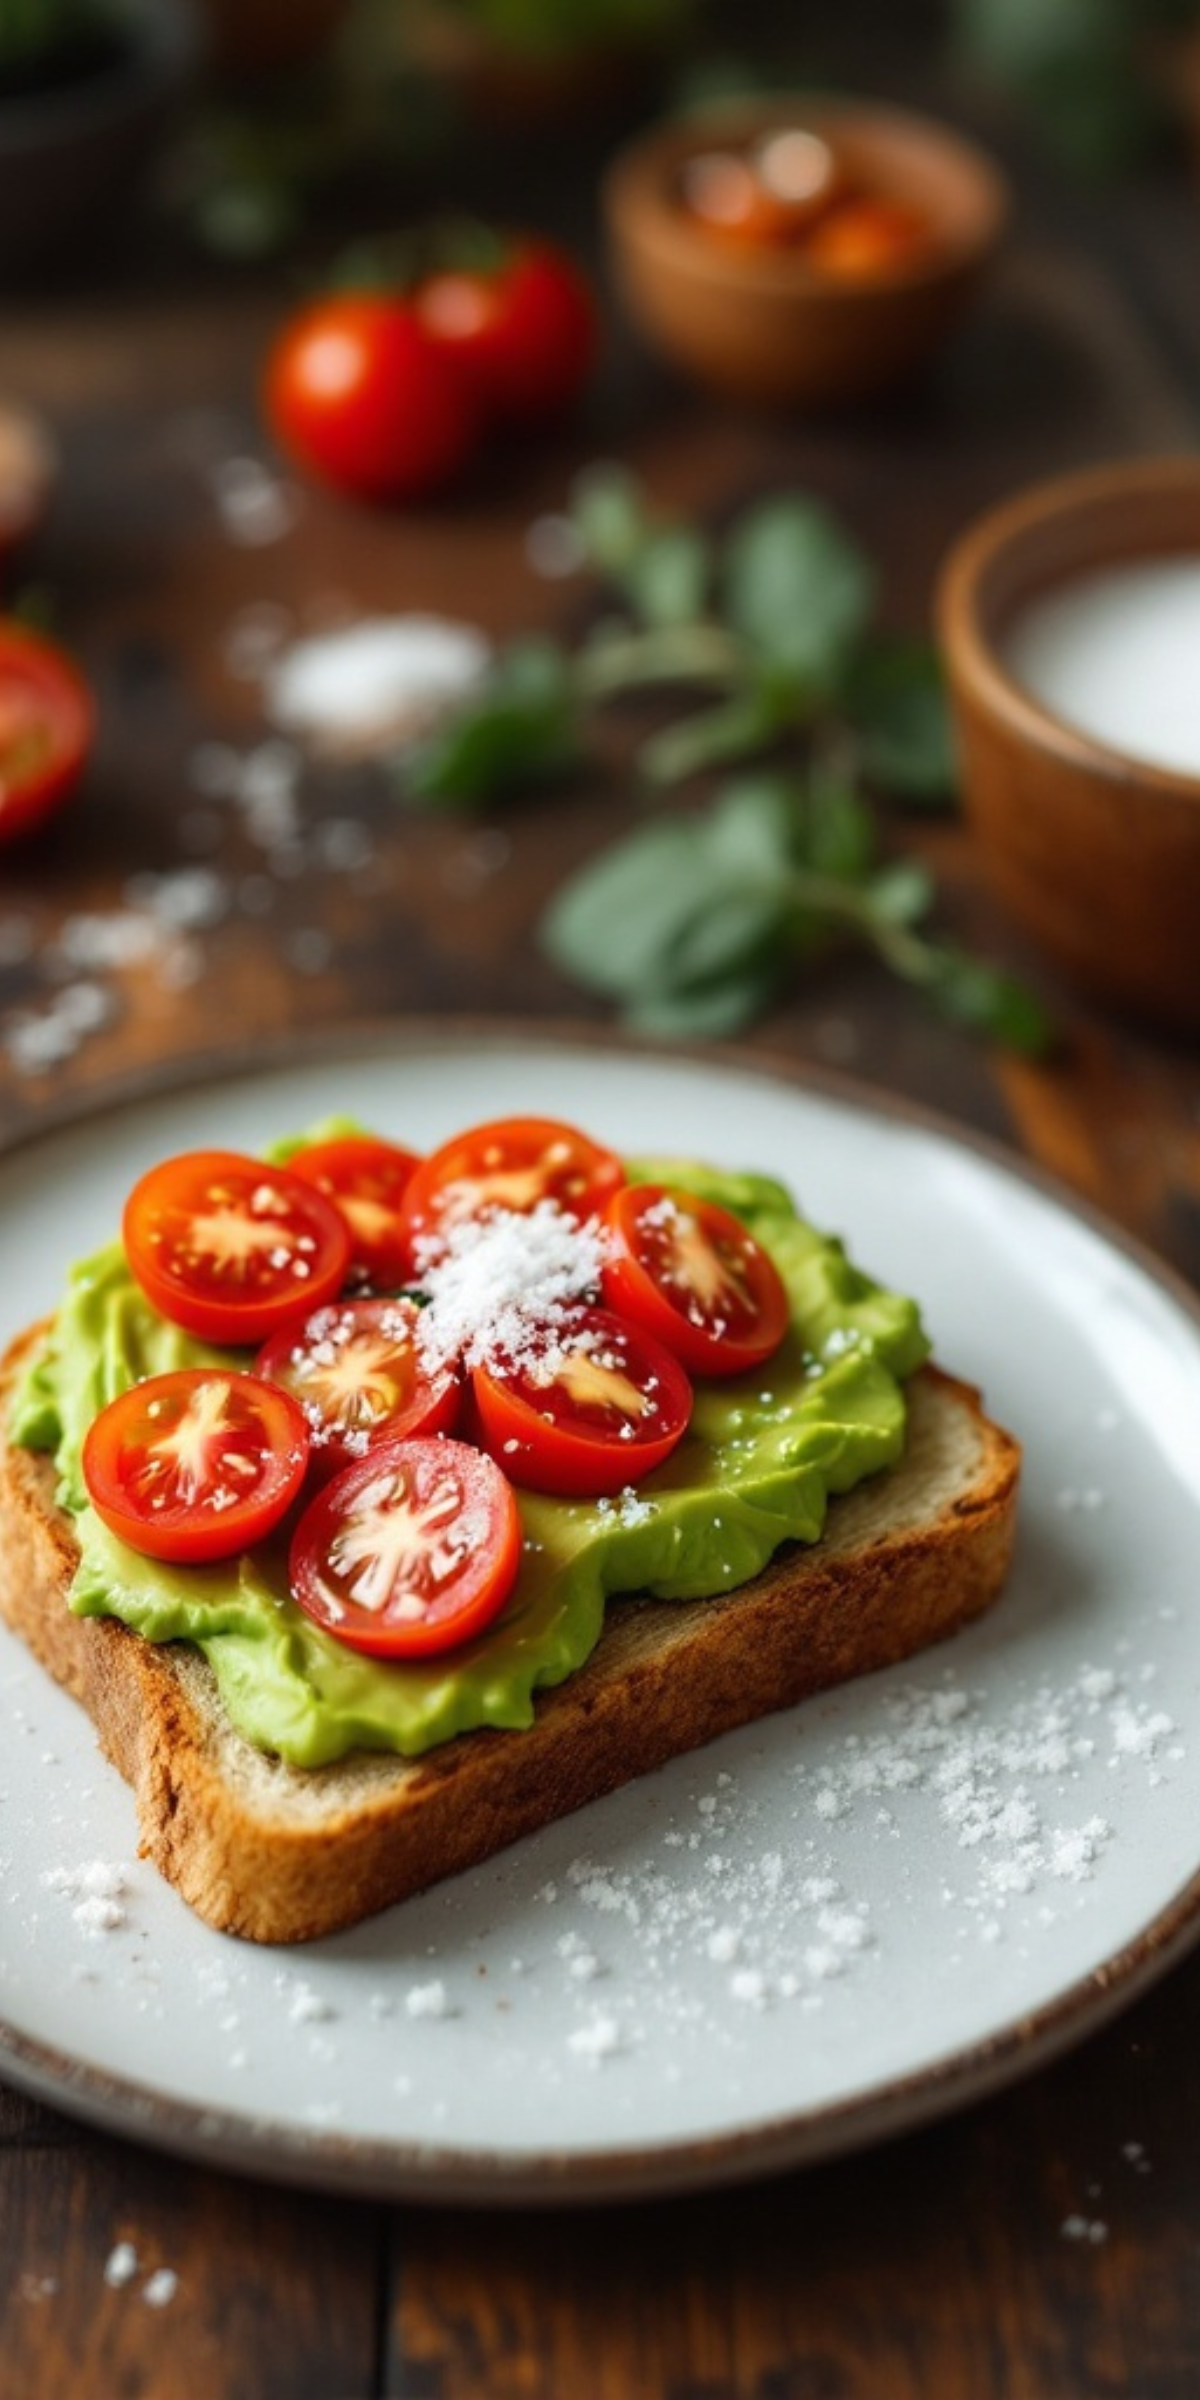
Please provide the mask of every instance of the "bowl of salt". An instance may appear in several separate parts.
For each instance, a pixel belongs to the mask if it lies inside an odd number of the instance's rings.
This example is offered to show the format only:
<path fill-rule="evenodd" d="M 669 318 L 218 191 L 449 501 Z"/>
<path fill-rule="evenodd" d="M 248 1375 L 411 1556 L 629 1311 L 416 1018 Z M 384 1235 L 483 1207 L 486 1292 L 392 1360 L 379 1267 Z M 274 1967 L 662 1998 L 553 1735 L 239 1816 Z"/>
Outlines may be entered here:
<path fill-rule="evenodd" d="M 1090 996 L 1161 1029 L 1200 1038 L 1200 456 L 1118 462 L 1064 476 L 1019 493 L 970 526 L 954 547 L 941 573 L 936 611 L 957 736 L 965 808 L 997 895 L 1068 978 Z"/>

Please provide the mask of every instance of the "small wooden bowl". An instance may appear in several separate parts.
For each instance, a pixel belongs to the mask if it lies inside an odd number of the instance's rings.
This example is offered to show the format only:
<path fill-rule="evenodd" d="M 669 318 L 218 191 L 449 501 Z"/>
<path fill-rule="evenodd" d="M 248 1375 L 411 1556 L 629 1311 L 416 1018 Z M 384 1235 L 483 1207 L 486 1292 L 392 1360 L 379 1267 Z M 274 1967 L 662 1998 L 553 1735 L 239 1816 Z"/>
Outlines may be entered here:
<path fill-rule="evenodd" d="M 879 106 L 827 103 L 795 95 L 754 100 L 657 126 L 617 156 L 604 179 L 602 201 L 618 292 L 648 343 L 705 384 L 750 402 L 817 407 L 868 398 L 899 383 L 927 360 L 966 300 L 1000 239 L 1008 210 L 1008 188 L 986 155 L 939 123 Z M 761 135 L 787 128 L 810 130 L 831 144 L 848 179 L 877 197 L 908 203 L 926 215 L 932 228 L 929 249 L 870 278 L 842 280 L 808 262 L 801 249 L 732 248 L 696 224 L 680 201 L 680 175 L 688 160 L 715 148 L 741 148 Z"/>
<path fill-rule="evenodd" d="M 0 588 L 6 568 L 19 559 L 27 543 L 37 533 L 46 514 L 57 477 L 57 448 L 44 422 L 34 412 L 0 397 Z"/>
<path fill-rule="evenodd" d="M 1144 559 L 1200 554 L 1200 457 L 1118 463 L 1056 479 L 1024 492 L 970 527 L 944 563 L 936 610 L 960 749 L 965 806 L 998 895 L 1077 986 L 1127 1013 L 1172 1031 L 1200 1035 L 1200 779 L 1124 754 L 1066 723 L 1024 689 L 1003 664 L 1004 636 L 1027 605 L 1088 572 Z"/>

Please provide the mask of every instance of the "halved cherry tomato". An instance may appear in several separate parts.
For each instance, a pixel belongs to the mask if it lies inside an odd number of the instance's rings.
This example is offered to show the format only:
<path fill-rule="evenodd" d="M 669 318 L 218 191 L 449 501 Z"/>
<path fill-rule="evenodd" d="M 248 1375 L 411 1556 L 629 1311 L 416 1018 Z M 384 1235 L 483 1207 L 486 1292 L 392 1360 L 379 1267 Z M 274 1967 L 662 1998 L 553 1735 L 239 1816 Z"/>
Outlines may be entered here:
<path fill-rule="evenodd" d="M 498 1614 L 512 1590 L 521 1560 L 522 1528 L 515 1495 L 495 1463 L 481 1452 L 448 1437 L 382 1443 L 327 1484 L 305 1511 L 293 1536 L 289 1564 L 292 1595 L 310 1616 L 353 1649 L 384 1657 L 420 1657 L 467 1642 Z"/>
<path fill-rule="evenodd" d="M 92 741 L 95 714 L 90 691 L 78 670 L 61 649 L 13 619 L 0 619 L 0 842 L 30 830 L 47 818 L 71 792 L 81 776 Z"/>
<path fill-rule="evenodd" d="M 402 298 L 369 291 L 343 291 L 321 296 L 286 321 L 268 358 L 263 403 L 273 433 L 286 453 L 330 484 L 370 501 L 406 500 L 440 489 L 462 469 L 474 446 L 479 409 L 467 381 Z"/>
<path fill-rule="evenodd" d="M 516 1484 L 577 1498 L 611 1494 L 640 1479 L 669 1456 L 688 1426 L 692 1401 L 691 1385 L 679 1361 L 646 1330 L 605 1310 L 581 1310 L 565 1327 L 550 1329 L 519 1361 L 500 1359 L 472 1371 L 472 1401 L 482 1441 Z"/>
<path fill-rule="evenodd" d="M 460 1223 L 501 1211 L 527 1215 L 548 1200 L 580 1223 L 599 1214 L 626 1178 L 621 1160 L 574 1128 L 554 1120 L 515 1117 L 470 1128 L 428 1156 L 414 1174 L 404 1198 L 402 1217 L 410 1271 L 419 1272 L 421 1260 L 436 1252 L 440 1239 Z"/>
<path fill-rule="evenodd" d="M 348 1222 L 352 1240 L 350 1278 L 381 1290 L 393 1289 L 404 1280 L 406 1257 L 400 1226 L 400 1202 L 419 1160 L 415 1154 L 371 1136 L 348 1136 L 308 1146 L 288 1159 L 291 1171 L 323 1192 Z"/>
<path fill-rule="evenodd" d="M 255 1359 L 255 1372 L 289 1392 L 301 1408 L 311 1431 L 314 1464 L 324 1471 L 337 1472 L 380 1440 L 449 1431 L 457 1419 L 462 1395 L 461 1380 L 453 1363 L 428 1369 L 417 1342 L 418 1307 L 402 1298 L 358 1298 L 325 1305 L 302 1322 L 275 1334 Z"/>
<path fill-rule="evenodd" d="M 138 1382 L 106 1406 L 89 1427 L 82 1450 L 83 1477 L 96 1512 L 115 1535 L 138 1552 L 173 1563 L 197 1564 L 237 1554 L 265 1536 L 280 1521 L 301 1488 L 309 1453 L 309 1432 L 301 1411 L 289 1395 L 243 1372 L 203 1368 L 175 1371 Z"/>
<path fill-rule="evenodd" d="M 130 1195 L 123 1216 L 123 1237 L 131 1272 L 153 1305 L 170 1321 L 214 1343 L 247 1346 L 262 1342 L 275 1328 L 339 1293 L 349 1263 L 351 1240 L 346 1222 L 321 1192 L 291 1171 L 238 1153 L 206 1150 L 173 1156 L 143 1175 Z"/>
<path fill-rule="evenodd" d="M 655 1185 L 627 1186 L 613 1197 L 605 1216 L 611 1242 L 602 1273 L 606 1306 L 649 1328 L 693 1373 L 716 1377 L 735 1374 L 762 1363 L 778 1347 L 788 1327 L 790 1311 L 787 1290 L 770 1256 L 737 1217 L 714 1203 Z"/>
<path fill-rule="evenodd" d="M 463 374 L 489 413 L 518 426 L 537 426 L 565 411 L 579 394 L 593 366 L 597 344 L 597 311 L 588 281 L 572 259 L 554 243 L 539 239 L 498 240 L 494 264 L 482 267 L 473 262 L 447 266 L 418 285 L 412 302 L 423 329 Z"/>

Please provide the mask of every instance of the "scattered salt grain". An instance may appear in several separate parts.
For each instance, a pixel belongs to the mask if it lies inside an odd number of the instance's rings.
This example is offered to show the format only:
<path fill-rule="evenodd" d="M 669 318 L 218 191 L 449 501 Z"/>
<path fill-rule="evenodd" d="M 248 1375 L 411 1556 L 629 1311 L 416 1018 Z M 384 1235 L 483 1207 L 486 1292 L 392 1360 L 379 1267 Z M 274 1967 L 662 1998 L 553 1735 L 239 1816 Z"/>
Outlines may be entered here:
<path fill-rule="evenodd" d="M 1108 2226 L 1103 2220 L 1091 2219 L 1077 2213 L 1073 2213 L 1063 2220 L 1060 2230 L 1065 2239 L 1099 2245 L 1108 2238 Z"/>
<path fill-rule="evenodd" d="M 59 1868 L 47 1870 L 40 1879 L 46 1888 L 63 1894 L 73 1902 L 72 1914 L 74 1922 L 89 1936 L 97 1936 L 116 1930 L 125 1924 L 127 1913 L 124 1903 L 127 1880 L 124 1867 L 96 1860 L 76 1869 Z"/>
<path fill-rule="evenodd" d="M 453 2013 L 445 1984 L 438 1978 L 424 1984 L 411 1987 L 406 1996 L 406 2011 L 411 2018 L 443 2019 Z"/>
<path fill-rule="evenodd" d="M 567 2048 L 574 2054 L 595 2065 L 616 2054 L 621 2048 L 621 2033 L 616 2020 L 608 2016 L 596 2016 L 567 2036 Z"/>
<path fill-rule="evenodd" d="M 121 2288 L 130 2282 L 137 2273 L 139 2264 L 137 2251 L 131 2242 L 125 2240 L 116 2244 L 109 2255 L 104 2268 L 104 2281 L 111 2288 Z"/>
<path fill-rule="evenodd" d="M 170 2268 L 157 2269 L 148 2279 L 142 2296 L 146 2304 L 153 2308 L 161 2308 L 170 2304 L 175 2298 L 178 2288 L 178 2275 Z"/>
<path fill-rule="evenodd" d="M 289 1985 L 285 1978 L 278 1978 L 278 1988 L 287 1993 L 289 2022 L 299 2026 L 328 2022 L 336 2017 L 337 2012 L 330 2002 L 310 1984 L 303 1982 Z"/>
<path fill-rule="evenodd" d="M 535 1333 L 541 1349 L 546 1332 L 562 1326 L 586 1294 L 600 1283 L 605 1246 L 598 1226 L 580 1224 L 548 1200 L 526 1215 L 500 1207 L 490 1216 L 449 1224 L 438 1237 L 438 1252 L 418 1262 L 426 1302 L 419 1320 L 419 1342 L 428 1365 L 434 1366 L 461 1355 L 469 1368 L 485 1364 L 499 1353 L 519 1364 Z"/>
<path fill-rule="evenodd" d="M 235 456 L 214 461 L 209 473 L 210 487 L 224 531 L 231 540 L 243 547 L 261 547 L 282 539 L 293 528 L 301 509 L 300 495 L 294 487 L 284 484 L 259 461 L 251 457 Z"/>
<path fill-rule="evenodd" d="M 39 2276 L 27 2272 L 21 2276 L 20 2288 L 22 2299 L 36 2305 L 56 2297 L 60 2288 L 58 2278 L 52 2275 Z"/>
<path fill-rule="evenodd" d="M 265 684 L 265 703 L 272 722 L 322 751 L 343 758 L 380 754 L 424 732 L 445 709 L 471 693 L 487 670 L 491 647 L 479 628 L 429 614 L 368 619 L 297 641 L 270 665 Z"/>
<path fill-rule="evenodd" d="M 1149 1713 L 1127 1704 L 1114 1710 L 1111 1720 L 1115 1751 L 1118 1755 L 1144 1758 L 1153 1756 L 1160 1742 L 1175 1730 L 1172 1718 L 1161 1712 Z"/>
<path fill-rule="evenodd" d="M 707 1938 L 706 1948 L 708 1957 L 718 1964 L 730 1963 L 737 1957 L 743 1937 L 737 1927 L 729 1924 L 723 1924 L 715 1929 Z"/>
<path fill-rule="evenodd" d="M 732 1997 L 740 2003 L 758 2008 L 765 2007 L 767 1998 L 767 1985 L 765 1976 L 759 1970 L 752 1968 L 738 1969 L 731 1977 L 729 1986 Z"/>

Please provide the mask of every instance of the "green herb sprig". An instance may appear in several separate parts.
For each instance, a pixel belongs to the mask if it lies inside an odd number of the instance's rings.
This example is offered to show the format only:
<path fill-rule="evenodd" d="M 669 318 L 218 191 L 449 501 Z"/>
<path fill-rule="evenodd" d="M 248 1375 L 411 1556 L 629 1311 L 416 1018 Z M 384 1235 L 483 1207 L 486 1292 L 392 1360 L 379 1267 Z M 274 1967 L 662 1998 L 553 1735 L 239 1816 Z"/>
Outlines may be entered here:
<path fill-rule="evenodd" d="M 629 700 L 674 701 L 677 712 L 640 740 L 635 765 L 647 789 L 658 794 L 719 769 L 738 770 L 705 805 L 657 812 L 582 868 L 554 898 L 539 930 L 546 951 L 566 976 L 614 1003 L 628 1024 L 662 1034 L 717 1038 L 744 1031 L 779 995 L 795 970 L 848 943 L 864 947 L 955 1022 L 1029 1053 L 1046 1047 L 1050 1031 L 1040 1004 L 1010 977 L 928 930 L 937 894 L 923 866 L 884 854 L 880 796 L 936 811 L 954 805 L 953 753 L 939 666 L 930 645 L 888 637 L 876 627 L 877 581 L 871 561 L 813 498 L 792 493 L 748 505 L 722 533 L 653 517 L 634 478 L 616 468 L 589 471 L 573 492 L 566 530 L 581 564 L 603 580 L 609 606 L 573 648 L 543 637 L 510 645 L 472 698 L 441 723 L 403 772 L 408 793 L 428 806 L 485 806 L 586 760 L 598 713 Z"/>

